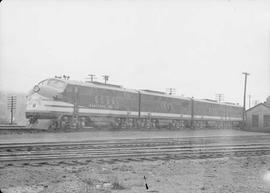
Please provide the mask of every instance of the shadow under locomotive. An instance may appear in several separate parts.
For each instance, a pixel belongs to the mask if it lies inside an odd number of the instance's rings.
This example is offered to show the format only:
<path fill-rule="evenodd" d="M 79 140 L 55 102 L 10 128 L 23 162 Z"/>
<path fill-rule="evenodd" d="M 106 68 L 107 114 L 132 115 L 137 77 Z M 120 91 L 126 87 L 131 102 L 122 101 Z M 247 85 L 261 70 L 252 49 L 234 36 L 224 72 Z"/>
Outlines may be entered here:
<path fill-rule="evenodd" d="M 117 85 L 98 83 L 100 82 L 83 82 L 50 78 L 42 81 L 31 90 L 27 98 L 26 118 L 28 119 L 31 127 L 38 127 L 51 129 L 66 128 L 168 128 L 172 129 L 191 128 L 235 128 L 240 126 L 242 119 L 242 107 L 237 105 L 225 103 L 219 103 L 209 100 L 202 100 L 184 97 L 170 95 L 162 92 L 147 90 L 139 90 L 127 89 Z"/>

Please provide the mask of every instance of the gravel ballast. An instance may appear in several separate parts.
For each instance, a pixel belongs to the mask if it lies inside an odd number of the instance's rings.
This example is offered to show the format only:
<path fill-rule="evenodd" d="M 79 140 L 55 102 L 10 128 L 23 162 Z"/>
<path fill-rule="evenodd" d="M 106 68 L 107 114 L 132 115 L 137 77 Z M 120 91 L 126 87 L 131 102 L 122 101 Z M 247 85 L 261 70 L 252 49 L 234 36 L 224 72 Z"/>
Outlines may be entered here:
<path fill-rule="evenodd" d="M 231 157 L 215 159 L 187 160 L 151 161 L 104 164 L 91 163 L 87 165 L 69 166 L 62 165 L 58 166 L 47 166 L 33 167 L 29 166 L 23 167 L 10 167 L 1 169 L 0 186 L 3 193 L 13 193 L 17 192 L 32 193 L 71 193 L 108 192 L 138 193 L 149 192 L 172 193 L 193 193 L 210 192 L 214 193 L 218 192 L 223 193 L 235 192 L 240 193 L 257 193 L 270 192 L 270 156 L 264 156 L 260 157 L 237 158 Z M 150 189 L 146 190 L 145 182 Z M 146 181 L 144 179 L 145 175 Z"/>

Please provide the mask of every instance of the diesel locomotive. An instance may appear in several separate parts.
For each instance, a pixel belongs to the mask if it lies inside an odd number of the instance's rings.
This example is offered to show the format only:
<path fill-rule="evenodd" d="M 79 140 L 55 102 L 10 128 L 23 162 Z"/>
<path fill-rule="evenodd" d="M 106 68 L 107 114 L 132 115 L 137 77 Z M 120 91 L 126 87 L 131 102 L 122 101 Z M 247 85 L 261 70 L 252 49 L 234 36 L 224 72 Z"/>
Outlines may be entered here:
<path fill-rule="evenodd" d="M 149 90 L 141 90 L 127 89 L 117 85 L 105 84 L 98 82 L 83 82 L 53 78 L 40 81 L 30 92 L 27 98 L 26 117 L 29 121 L 29 125 L 37 127 L 42 123 L 42 127 L 54 129 L 61 128 L 107 128 L 168 128 L 172 129 L 191 128 L 207 128 L 236 127 L 240 126 L 243 107 L 234 104 L 220 103 L 210 100 L 203 100 L 185 97 L 171 95 L 161 92 Z"/>

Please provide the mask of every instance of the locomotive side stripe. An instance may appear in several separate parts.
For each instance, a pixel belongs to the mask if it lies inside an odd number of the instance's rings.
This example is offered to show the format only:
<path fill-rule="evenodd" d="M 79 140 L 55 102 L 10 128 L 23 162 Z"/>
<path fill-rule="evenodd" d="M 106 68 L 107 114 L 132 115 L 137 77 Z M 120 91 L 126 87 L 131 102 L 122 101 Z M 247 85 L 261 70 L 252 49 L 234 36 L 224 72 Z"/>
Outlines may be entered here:
<path fill-rule="evenodd" d="M 57 105 L 43 105 L 47 107 L 52 107 L 65 108 L 73 108 L 73 106 L 68 105 L 70 106 Z"/>
<path fill-rule="evenodd" d="M 93 109 L 82 107 L 79 108 L 79 113 L 91 114 L 103 116 L 112 116 L 119 115 L 126 116 L 128 115 L 132 117 L 138 116 L 138 112 L 136 111 L 123 111 L 119 110 L 101 109 Z M 145 117 L 149 116 L 153 118 L 169 118 L 186 119 L 190 119 L 192 115 L 183 114 L 163 113 L 143 112 L 141 112 L 141 116 Z M 193 120 L 199 120 L 203 119 L 206 120 L 217 120 L 236 121 L 240 121 L 243 119 L 240 117 L 233 117 L 207 116 L 195 115 Z M 73 107 L 69 105 L 68 106 L 56 105 L 45 105 L 46 107 L 46 111 L 43 107 L 42 111 L 61 112 L 65 112 L 72 113 L 73 111 Z M 41 110 L 41 109 L 35 109 L 37 110 Z"/>

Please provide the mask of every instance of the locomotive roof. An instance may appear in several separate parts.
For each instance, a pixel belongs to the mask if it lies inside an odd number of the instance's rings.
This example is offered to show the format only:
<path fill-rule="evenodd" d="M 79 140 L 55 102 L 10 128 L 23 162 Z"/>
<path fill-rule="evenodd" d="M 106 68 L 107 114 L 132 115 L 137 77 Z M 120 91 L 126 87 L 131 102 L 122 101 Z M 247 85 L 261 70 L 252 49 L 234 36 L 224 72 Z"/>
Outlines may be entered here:
<path fill-rule="evenodd" d="M 65 80 L 61 79 L 51 78 L 52 79 L 61 80 L 69 84 L 81 86 L 90 87 L 101 88 L 113 90 L 123 91 L 127 92 L 136 93 L 140 92 L 142 94 L 158 96 L 172 98 L 180 99 L 184 100 L 188 100 L 188 101 L 192 100 L 192 98 L 190 97 L 185 97 L 173 95 L 170 95 L 166 93 L 158 92 L 154 92 L 151 90 L 141 90 L 129 89 L 119 86 L 120 87 L 110 86 L 110 84 L 106 85 L 107 84 L 97 84 L 89 82 L 78 81 L 72 80 Z M 213 104 L 217 104 L 225 106 L 240 107 L 242 107 L 238 105 L 225 103 L 220 103 L 212 101 L 205 99 L 193 99 L 196 102 L 201 102 Z"/>
<path fill-rule="evenodd" d="M 67 83 L 68 84 L 82 86 L 87 87 L 104 88 L 112 90 L 116 90 L 130 92 L 137 93 L 137 91 L 133 89 L 127 89 L 123 87 L 119 86 L 118 87 L 116 86 L 111 86 L 111 84 L 101 84 L 103 83 L 98 84 L 89 82 L 78 81 L 72 80 L 68 80 L 58 79 L 56 80 L 61 80 Z"/>

